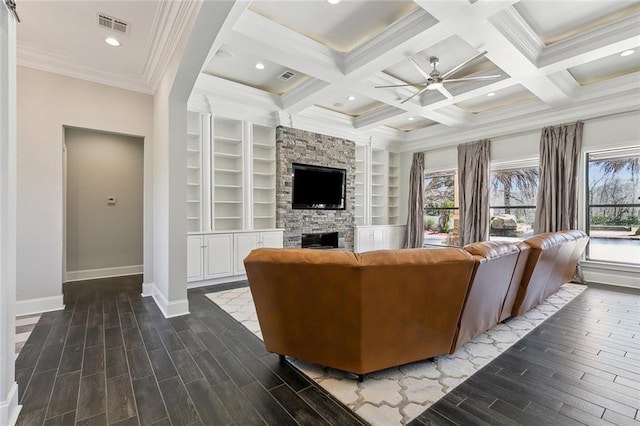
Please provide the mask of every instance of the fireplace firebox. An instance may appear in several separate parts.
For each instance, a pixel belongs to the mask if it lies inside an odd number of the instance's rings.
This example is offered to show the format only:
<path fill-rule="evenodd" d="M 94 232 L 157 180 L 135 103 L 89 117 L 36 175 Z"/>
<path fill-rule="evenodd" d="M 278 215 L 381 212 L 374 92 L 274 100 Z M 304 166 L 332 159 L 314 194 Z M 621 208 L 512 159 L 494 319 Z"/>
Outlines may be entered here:
<path fill-rule="evenodd" d="M 330 232 L 328 233 L 312 233 L 302 234 L 302 248 L 319 249 L 329 249 L 338 248 L 339 234 L 338 232 Z"/>

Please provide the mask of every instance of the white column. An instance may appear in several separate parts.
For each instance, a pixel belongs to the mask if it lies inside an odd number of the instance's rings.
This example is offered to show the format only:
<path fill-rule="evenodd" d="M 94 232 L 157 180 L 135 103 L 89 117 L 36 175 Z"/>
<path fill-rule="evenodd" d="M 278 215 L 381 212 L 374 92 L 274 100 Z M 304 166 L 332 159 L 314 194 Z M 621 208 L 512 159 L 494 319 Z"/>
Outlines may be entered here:
<path fill-rule="evenodd" d="M 153 151 L 154 219 L 153 296 L 156 303 L 166 317 L 188 314 L 187 285 L 187 227 L 186 194 L 186 163 L 187 101 L 197 77 L 208 58 L 219 32 L 225 28 L 229 29 L 249 3 L 228 1 L 208 1 L 201 4 L 199 12 L 183 50 L 174 55 L 154 95 L 154 144 Z"/>
<path fill-rule="evenodd" d="M 14 365 L 15 339 L 16 243 L 16 46 L 16 30 L 14 18 L 3 2 L 0 5 L 0 425 L 14 425 L 21 407 L 18 403 L 18 387 L 15 381 L 15 369 Z"/>

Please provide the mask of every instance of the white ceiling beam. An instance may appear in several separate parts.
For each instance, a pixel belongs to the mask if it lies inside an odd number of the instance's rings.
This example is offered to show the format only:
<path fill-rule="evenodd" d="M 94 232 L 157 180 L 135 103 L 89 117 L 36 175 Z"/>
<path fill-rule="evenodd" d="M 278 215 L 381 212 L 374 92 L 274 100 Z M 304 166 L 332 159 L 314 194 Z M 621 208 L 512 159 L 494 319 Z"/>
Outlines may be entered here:
<path fill-rule="evenodd" d="M 406 111 L 390 106 L 388 106 L 383 108 L 367 113 L 353 119 L 354 126 L 355 128 L 363 131 L 372 129 L 381 125 L 382 122 L 393 120 L 397 119 L 403 115 L 410 115 Z"/>
<path fill-rule="evenodd" d="M 344 63 L 343 55 L 316 41 L 302 35 L 295 31 L 278 24 L 248 9 L 238 21 L 233 29 L 236 33 L 246 37 L 234 36 L 229 40 L 234 41 L 241 49 L 250 50 L 270 61 L 270 55 L 274 54 L 274 59 L 285 59 L 295 70 L 303 72 L 315 78 L 331 81 L 343 75 Z M 250 46 L 255 42 L 259 49 Z M 305 62 L 313 65 L 308 67 Z"/>

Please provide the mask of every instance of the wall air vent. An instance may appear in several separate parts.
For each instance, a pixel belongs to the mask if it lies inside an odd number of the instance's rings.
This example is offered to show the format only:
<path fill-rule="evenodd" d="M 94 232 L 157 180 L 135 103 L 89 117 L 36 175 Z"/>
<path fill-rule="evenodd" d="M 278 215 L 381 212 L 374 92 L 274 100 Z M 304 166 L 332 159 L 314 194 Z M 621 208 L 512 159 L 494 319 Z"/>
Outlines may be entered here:
<path fill-rule="evenodd" d="M 294 77 L 295 75 L 296 74 L 290 71 L 286 71 L 277 77 L 278 79 L 283 81 L 287 81 Z"/>
<path fill-rule="evenodd" d="M 102 13 L 98 13 L 97 16 L 99 26 L 105 28 L 110 29 L 119 33 L 128 34 L 129 32 L 130 25 L 123 21 Z"/>

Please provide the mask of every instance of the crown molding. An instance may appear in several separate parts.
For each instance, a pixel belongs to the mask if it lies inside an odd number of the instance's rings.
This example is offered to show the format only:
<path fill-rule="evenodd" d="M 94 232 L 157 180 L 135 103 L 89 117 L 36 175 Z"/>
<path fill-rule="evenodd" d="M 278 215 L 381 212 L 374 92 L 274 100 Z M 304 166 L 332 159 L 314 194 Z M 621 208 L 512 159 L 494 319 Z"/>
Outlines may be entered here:
<path fill-rule="evenodd" d="M 155 91 L 173 55 L 193 25 L 201 6 L 201 2 L 161 1 L 155 15 L 151 30 L 152 37 L 148 42 L 146 50 L 148 54 L 142 74 L 144 79 L 151 91 Z"/>
<path fill-rule="evenodd" d="M 43 49 L 37 46 L 23 42 L 18 42 L 17 55 L 17 61 L 18 65 L 28 67 L 66 76 L 143 93 L 152 95 L 152 91 L 140 74 L 128 73 L 105 66 L 96 67 L 93 62 L 83 60 L 76 57 L 71 57 Z"/>
<path fill-rule="evenodd" d="M 29 43 L 18 41 L 17 58 L 18 65 L 37 69 L 70 77 L 130 90 L 147 94 L 153 94 L 171 58 L 193 24 L 201 5 L 201 2 L 186 2 L 160 1 L 157 9 L 147 45 L 144 51 L 149 52 L 143 68 L 140 72 L 124 72 L 119 69 L 102 65 L 98 66 L 92 62 L 50 51 Z"/>
<path fill-rule="evenodd" d="M 381 56 L 391 51 L 397 51 L 399 47 L 411 41 L 415 45 L 423 43 L 417 43 L 416 38 L 422 39 L 429 36 L 429 43 L 433 43 L 436 36 L 433 31 L 428 31 L 439 23 L 436 19 L 422 9 L 418 8 L 406 16 L 385 29 L 381 32 L 346 54 L 344 64 L 346 74 L 359 70 L 366 64 L 377 59 L 379 60 Z M 449 32 L 441 28 L 441 37 L 444 38 Z M 401 53 L 397 53 L 398 60 L 402 59 Z M 385 58 L 385 62 L 388 63 L 390 58 Z"/>
<path fill-rule="evenodd" d="M 534 65 L 544 50 L 545 45 L 539 37 L 514 8 L 511 6 L 490 17 L 489 22 L 523 54 Z"/>
<path fill-rule="evenodd" d="M 354 127 L 362 131 L 365 131 L 379 126 L 381 122 L 387 121 L 395 119 L 404 114 L 409 114 L 405 111 L 391 106 L 387 106 L 368 113 L 367 113 L 353 119 Z"/>
<path fill-rule="evenodd" d="M 544 72 L 551 73 L 629 49 L 635 48 L 640 45 L 640 39 L 638 35 L 638 16 L 634 15 L 604 27 L 595 29 L 552 45 L 546 48 L 538 59 L 537 64 Z"/>
<path fill-rule="evenodd" d="M 576 100 L 572 105 L 556 108 L 552 108 L 533 102 L 523 106 L 510 117 L 504 115 L 504 111 L 496 111 L 491 113 L 496 117 L 500 116 L 500 119 L 489 121 L 489 117 L 485 117 L 486 123 L 479 123 L 472 128 L 462 131 L 451 129 L 447 129 L 442 126 L 432 130 L 427 137 L 426 132 L 421 135 L 421 139 L 406 142 L 402 146 L 402 151 L 413 151 L 423 149 L 432 149 L 455 145 L 479 138 L 494 138 L 522 132 L 534 131 L 553 124 L 578 120 L 585 120 L 606 115 L 635 111 L 639 108 L 637 100 L 640 95 L 640 89 L 636 86 L 634 90 L 629 90 L 623 93 L 618 93 L 605 99 L 601 98 L 594 99 Z"/>

